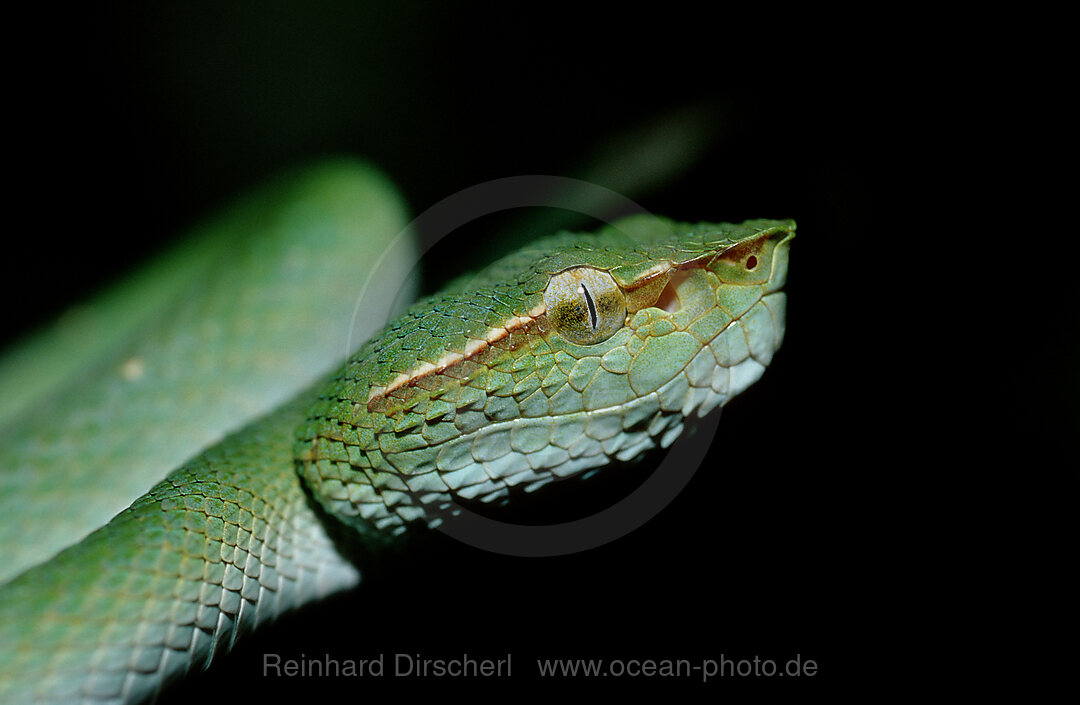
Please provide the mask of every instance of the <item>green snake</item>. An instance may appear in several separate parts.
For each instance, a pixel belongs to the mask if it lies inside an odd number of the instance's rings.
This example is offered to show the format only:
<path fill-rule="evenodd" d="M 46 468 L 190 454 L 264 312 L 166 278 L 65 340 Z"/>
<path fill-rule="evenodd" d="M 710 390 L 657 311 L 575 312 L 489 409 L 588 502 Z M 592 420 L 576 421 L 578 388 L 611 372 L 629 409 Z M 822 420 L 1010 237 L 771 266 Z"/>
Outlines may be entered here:
<path fill-rule="evenodd" d="M 316 169 L 252 198 L 140 279 L 130 282 L 3 361 L 0 383 L 29 379 L 1 407 L 0 538 L 5 546 L 0 589 L 0 702 L 143 702 L 232 646 L 240 636 L 290 610 L 359 584 L 363 555 L 394 544 L 412 526 L 438 527 L 472 502 L 500 502 L 672 443 L 691 419 L 713 411 L 759 378 L 783 339 L 786 271 L 794 222 L 758 220 L 737 224 L 687 224 L 637 215 L 588 234 L 562 232 L 546 236 L 413 304 L 340 363 L 359 280 L 375 268 L 396 282 L 414 254 L 407 248 L 379 261 L 388 241 L 405 227 L 405 209 L 387 181 L 368 166 L 344 163 Z M 72 345 L 84 347 L 89 364 L 69 361 Z"/>

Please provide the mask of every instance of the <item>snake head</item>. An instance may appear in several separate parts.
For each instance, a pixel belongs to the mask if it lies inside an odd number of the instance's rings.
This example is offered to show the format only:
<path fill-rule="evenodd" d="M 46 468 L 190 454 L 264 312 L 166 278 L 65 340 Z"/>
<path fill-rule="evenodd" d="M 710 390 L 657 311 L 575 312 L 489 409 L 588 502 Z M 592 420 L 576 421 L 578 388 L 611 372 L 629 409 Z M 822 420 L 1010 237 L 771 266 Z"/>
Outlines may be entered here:
<path fill-rule="evenodd" d="M 463 500 L 504 500 L 517 487 L 531 492 L 557 479 L 586 474 L 612 462 L 633 460 L 655 446 L 666 447 L 681 433 L 688 418 L 711 412 L 760 378 L 784 335 L 784 285 L 794 221 L 755 220 L 739 224 L 681 224 L 649 216 L 634 216 L 591 235 L 564 233 L 540 240 L 489 267 L 455 289 L 423 299 L 361 348 L 327 387 L 300 432 L 296 448 L 298 470 L 320 505 L 343 521 L 397 532 L 416 520 L 437 526 Z"/>

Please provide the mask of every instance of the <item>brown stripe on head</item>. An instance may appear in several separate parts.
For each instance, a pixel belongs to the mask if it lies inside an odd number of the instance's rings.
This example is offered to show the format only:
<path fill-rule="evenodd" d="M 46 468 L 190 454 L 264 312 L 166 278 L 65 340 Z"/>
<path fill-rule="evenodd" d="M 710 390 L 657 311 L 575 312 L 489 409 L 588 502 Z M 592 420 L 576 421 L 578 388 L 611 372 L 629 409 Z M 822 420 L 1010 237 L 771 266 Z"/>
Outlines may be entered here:
<path fill-rule="evenodd" d="M 527 316 L 512 316 L 500 326 L 490 328 L 482 339 L 470 339 L 462 351 L 448 351 L 435 363 L 421 361 L 412 369 L 397 376 L 388 385 L 373 387 L 369 393 L 366 406 L 369 412 L 391 415 L 411 406 L 410 402 L 426 397 L 433 397 L 449 388 L 466 384 L 497 361 L 525 346 L 538 335 L 546 335 L 550 328 L 546 321 L 544 304 L 540 304 L 529 311 Z"/>

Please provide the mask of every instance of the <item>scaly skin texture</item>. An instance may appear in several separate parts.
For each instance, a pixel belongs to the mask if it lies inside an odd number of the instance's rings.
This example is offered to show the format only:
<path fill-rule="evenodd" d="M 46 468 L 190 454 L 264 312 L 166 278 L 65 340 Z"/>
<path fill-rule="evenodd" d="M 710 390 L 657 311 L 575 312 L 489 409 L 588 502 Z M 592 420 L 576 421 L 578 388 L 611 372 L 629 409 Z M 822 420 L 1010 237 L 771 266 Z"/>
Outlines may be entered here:
<path fill-rule="evenodd" d="M 690 225 L 643 217 L 627 220 L 587 238 L 568 234 L 544 240 L 495 264 L 468 283 L 468 290 L 444 293 L 422 300 L 359 351 L 325 392 L 302 431 L 297 450 L 301 473 L 324 508 L 349 523 L 358 518 L 398 532 L 408 522 L 422 518 L 436 527 L 455 499 L 501 500 L 517 485 L 533 491 L 550 481 L 638 455 L 659 443 L 666 446 L 681 432 L 685 417 L 707 413 L 758 379 L 782 340 L 787 249 L 794 223 L 754 220 L 741 225 Z M 591 345 L 574 345 L 560 335 L 545 311 L 544 292 L 553 274 L 582 265 L 609 272 L 624 293 L 628 309 L 625 325 L 607 340 Z"/>
<path fill-rule="evenodd" d="M 650 447 L 671 443 L 689 416 L 706 414 L 758 379 L 782 340 L 787 249 L 795 224 L 785 221 L 753 221 L 740 225 L 688 225 L 640 217 L 590 236 L 567 233 L 537 242 L 451 290 L 420 301 L 361 348 L 334 377 L 189 461 L 91 537 L 0 589 L 0 702 L 140 702 L 230 645 L 238 635 L 283 611 L 356 584 L 360 573 L 329 537 L 337 519 L 359 532 L 360 544 L 375 552 L 412 522 L 436 526 L 454 512 L 456 500 L 507 498 L 515 486 L 533 490 L 552 480 L 636 457 Z M 543 294 L 553 274 L 582 265 L 608 272 L 626 299 L 625 325 L 592 346 L 568 344 L 548 317 Z"/>
<path fill-rule="evenodd" d="M 349 324 L 366 273 L 408 221 L 401 197 L 378 171 L 361 163 L 337 160 L 287 176 L 247 197 L 134 279 L 121 284 L 89 304 L 76 307 L 50 329 L 0 358 L 0 584 L 100 527 L 192 455 L 310 386 L 348 355 Z M 411 247 L 392 249 L 382 268 L 397 278 L 382 288 L 395 293 L 403 284 L 399 273 L 415 262 Z M 353 340 L 361 341 L 387 322 L 391 312 L 373 305 L 377 318 L 353 331 Z"/>
<path fill-rule="evenodd" d="M 190 669 L 206 667 L 214 654 L 226 649 L 241 635 L 289 609 L 357 584 L 360 572 L 339 554 L 298 484 L 292 457 L 293 430 L 302 420 L 311 398 L 297 400 L 233 435 L 174 472 L 102 528 L 52 560 L 26 572 L 0 590 L 0 703 L 145 702 Z"/>

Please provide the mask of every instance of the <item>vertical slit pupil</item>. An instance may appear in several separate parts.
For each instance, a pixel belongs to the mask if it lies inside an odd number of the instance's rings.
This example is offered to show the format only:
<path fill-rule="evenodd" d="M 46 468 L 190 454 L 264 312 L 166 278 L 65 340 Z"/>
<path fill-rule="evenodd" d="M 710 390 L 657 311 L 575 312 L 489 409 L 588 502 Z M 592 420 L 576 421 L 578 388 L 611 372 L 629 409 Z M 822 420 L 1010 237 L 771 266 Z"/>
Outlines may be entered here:
<path fill-rule="evenodd" d="M 593 298 L 585 285 L 581 284 L 581 289 L 587 304 L 589 310 L 590 322 L 591 328 L 595 330 L 597 325 L 597 314 Z"/>

